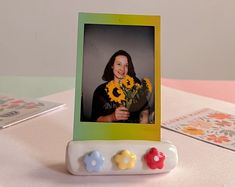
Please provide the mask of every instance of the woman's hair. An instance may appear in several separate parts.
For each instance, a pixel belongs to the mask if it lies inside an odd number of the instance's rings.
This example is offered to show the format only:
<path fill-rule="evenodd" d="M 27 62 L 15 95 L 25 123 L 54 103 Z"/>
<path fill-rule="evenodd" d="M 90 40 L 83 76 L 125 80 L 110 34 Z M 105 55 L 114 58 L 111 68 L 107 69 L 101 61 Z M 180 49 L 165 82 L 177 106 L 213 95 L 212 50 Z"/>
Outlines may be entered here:
<path fill-rule="evenodd" d="M 108 62 L 105 68 L 102 78 L 105 81 L 110 81 L 114 79 L 113 69 L 112 68 L 116 57 L 120 55 L 127 57 L 128 65 L 128 72 L 127 74 L 135 79 L 136 79 L 136 74 L 134 70 L 134 68 L 131 57 L 127 52 L 123 50 L 118 50 L 120 51 L 115 52 L 111 57 Z"/>

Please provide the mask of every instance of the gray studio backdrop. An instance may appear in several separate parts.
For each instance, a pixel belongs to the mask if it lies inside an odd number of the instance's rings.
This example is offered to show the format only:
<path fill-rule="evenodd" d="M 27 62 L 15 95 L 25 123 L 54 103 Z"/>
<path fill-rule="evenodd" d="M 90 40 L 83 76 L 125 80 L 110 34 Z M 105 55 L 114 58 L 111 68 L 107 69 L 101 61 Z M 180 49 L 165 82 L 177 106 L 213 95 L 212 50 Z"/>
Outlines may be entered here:
<path fill-rule="evenodd" d="M 137 77 L 140 79 L 147 77 L 154 83 L 154 27 L 136 26 L 130 26 L 108 25 L 101 25 L 93 24 L 91 25 L 85 25 L 84 48 L 83 71 L 82 85 L 83 99 L 83 103 L 84 107 L 83 110 L 85 117 L 89 119 L 91 114 L 92 103 L 92 99 L 94 91 L 100 84 L 104 83 L 102 77 L 104 69 L 110 58 L 115 52 L 121 49 L 127 51 L 131 55 Z"/>

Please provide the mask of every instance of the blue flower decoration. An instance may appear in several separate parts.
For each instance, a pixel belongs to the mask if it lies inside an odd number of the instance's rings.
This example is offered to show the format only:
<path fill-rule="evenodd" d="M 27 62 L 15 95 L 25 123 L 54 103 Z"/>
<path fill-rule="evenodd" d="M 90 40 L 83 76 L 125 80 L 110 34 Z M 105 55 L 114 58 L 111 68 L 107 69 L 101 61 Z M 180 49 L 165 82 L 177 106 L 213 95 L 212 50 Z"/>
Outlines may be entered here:
<path fill-rule="evenodd" d="M 86 155 L 84 159 L 84 162 L 86 166 L 86 170 L 89 172 L 98 172 L 102 170 L 103 168 L 105 159 L 104 158 L 100 153 L 101 152 L 96 151 L 92 151 L 92 152 Z"/>

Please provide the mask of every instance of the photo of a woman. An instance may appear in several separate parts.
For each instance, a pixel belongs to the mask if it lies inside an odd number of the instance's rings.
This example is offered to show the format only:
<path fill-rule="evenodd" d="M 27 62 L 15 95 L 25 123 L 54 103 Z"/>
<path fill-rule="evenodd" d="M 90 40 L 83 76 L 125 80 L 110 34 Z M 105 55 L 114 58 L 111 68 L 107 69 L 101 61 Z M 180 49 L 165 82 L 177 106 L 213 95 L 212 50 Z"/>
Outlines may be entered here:
<path fill-rule="evenodd" d="M 154 28 L 150 26 L 109 25 L 91 24 L 85 24 L 84 29 L 82 73 L 81 114 L 80 121 L 85 122 L 110 123 L 134 123 L 153 124 L 155 107 L 155 99 L 154 83 L 155 79 L 154 68 Z M 147 86 L 151 84 L 152 85 L 151 92 L 146 93 Z M 149 82 L 142 82 L 146 78 L 150 79 Z M 142 85 L 144 88 L 139 89 Z"/>
<path fill-rule="evenodd" d="M 101 122 L 112 122 L 135 123 L 149 123 L 148 119 L 149 117 L 149 109 L 148 102 L 146 98 L 142 99 L 142 102 L 137 105 L 135 109 L 131 111 L 126 107 L 114 101 L 111 101 L 107 93 L 107 86 L 108 82 L 113 81 L 118 84 L 123 80 L 126 75 L 128 75 L 134 79 L 134 83 L 140 84 L 140 80 L 136 76 L 134 66 L 130 54 L 123 50 L 119 50 L 112 55 L 107 64 L 104 71 L 102 78 L 105 83 L 98 86 L 95 90 L 93 95 L 92 106 L 92 116 L 91 114 L 92 121 Z M 116 91 L 116 93 L 114 92 L 117 96 L 121 94 Z"/>

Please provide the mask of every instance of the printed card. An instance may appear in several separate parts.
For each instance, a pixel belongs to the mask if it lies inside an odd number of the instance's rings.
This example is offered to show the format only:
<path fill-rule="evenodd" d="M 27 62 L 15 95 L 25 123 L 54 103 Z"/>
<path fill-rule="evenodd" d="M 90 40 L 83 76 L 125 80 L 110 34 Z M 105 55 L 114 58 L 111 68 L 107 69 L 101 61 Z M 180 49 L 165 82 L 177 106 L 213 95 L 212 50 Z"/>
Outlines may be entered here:
<path fill-rule="evenodd" d="M 16 124 L 23 121 L 37 116 L 49 111 L 54 110 L 58 108 L 63 106 L 64 104 L 55 103 L 53 102 L 43 101 L 32 99 L 25 99 L 12 97 L 8 96 L 0 95 L 0 129 L 3 128 Z"/>
<path fill-rule="evenodd" d="M 235 115 L 224 113 L 212 109 L 206 108 L 199 111 L 189 114 L 190 115 L 181 116 L 175 119 L 167 121 L 161 124 L 163 127 L 174 131 L 203 141 L 209 143 L 225 148 L 230 150 L 235 151 Z"/>

